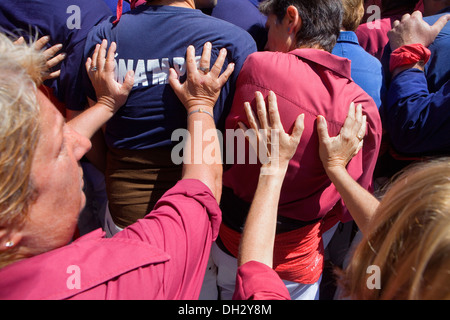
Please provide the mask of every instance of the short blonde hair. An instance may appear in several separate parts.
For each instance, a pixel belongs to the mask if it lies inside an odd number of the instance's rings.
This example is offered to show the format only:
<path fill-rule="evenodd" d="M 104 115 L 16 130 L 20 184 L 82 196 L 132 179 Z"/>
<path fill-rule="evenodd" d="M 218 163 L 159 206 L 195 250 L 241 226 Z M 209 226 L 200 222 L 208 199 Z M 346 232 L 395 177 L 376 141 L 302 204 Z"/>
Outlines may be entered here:
<path fill-rule="evenodd" d="M 31 180 L 31 168 L 33 157 L 39 137 L 39 108 L 36 97 L 37 87 L 41 82 L 45 64 L 45 59 L 43 55 L 34 49 L 32 45 L 15 45 L 5 34 L 0 34 L 0 227 L 6 227 L 19 224 L 24 222 L 28 207 L 33 199 L 34 193 Z"/>
<path fill-rule="evenodd" d="M 364 7 L 364 0 L 342 0 L 343 4 L 344 11 L 342 25 L 343 29 L 347 31 L 355 31 L 360 24 L 365 12 Z"/>
<path fill-rule="evenodd" d="M 358 245 L 347 269 L 342 273 L 339 281 L 344 290 L 344 295 L 354 299 L 450 299 L 450 158 L 442 158 L 437 160 L 429 161 L 413 166 L 400 175 L 386 193 L 378 209 L 374 224 L 374 231 Z M 367 284 L 369 266 L 378 266 L 380 271 L 380 289 L 371 289 Z"/>

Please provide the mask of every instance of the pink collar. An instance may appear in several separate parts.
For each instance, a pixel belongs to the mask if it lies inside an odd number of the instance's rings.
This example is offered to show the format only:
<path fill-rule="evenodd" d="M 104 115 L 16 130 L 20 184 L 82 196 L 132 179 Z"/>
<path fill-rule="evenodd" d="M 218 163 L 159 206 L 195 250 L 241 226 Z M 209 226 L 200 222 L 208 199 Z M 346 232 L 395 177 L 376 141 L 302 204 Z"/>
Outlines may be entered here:
<path fill-rule="evenodd" d="M 350 60 L 332 54 L 323 50 L 314 49 L 310 48 L 303 48 L 301 49 L 296 49 L 289 52 L 289 53 L 297 56 L 302 59 L 308 60 L 323 66 L 337 73 L 346 78 L 351 79 L 351 64 Z"/>

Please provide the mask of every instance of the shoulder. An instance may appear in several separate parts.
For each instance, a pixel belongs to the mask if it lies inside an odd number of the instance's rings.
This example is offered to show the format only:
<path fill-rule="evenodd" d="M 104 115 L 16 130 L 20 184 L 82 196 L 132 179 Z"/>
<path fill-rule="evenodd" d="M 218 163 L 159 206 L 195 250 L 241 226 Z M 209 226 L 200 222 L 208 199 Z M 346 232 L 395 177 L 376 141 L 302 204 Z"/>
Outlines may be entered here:
<path fill-rule="evenodd" d="M 256 51 L 256 44 L 253 38 L 250 33 L 246 31 L 242 28 L 230 22 L 211 16 L 205 14 L 201 14 L 199 18 L 203 20 L 202 24 L 208 33 L 215 32 L 213 33 L 219 32 L 221 38 L 226 39 L 230 43 L 237 49 L 249 50 L 246 48 L 250 48 L 252 52 Z"/>
<path fill-rule="evenodd" d="M 290 54 L 278 52 L 262 51 L 258 51 L 248 55 L 243 67 L 249 72 L 260 73 L 261 70 L 272 69 L 277 70 L 281 72 L 280 68 L 284 67 L 282 66 L 288 67 L 290 61 L 298 60 L 295 56 Z"/>

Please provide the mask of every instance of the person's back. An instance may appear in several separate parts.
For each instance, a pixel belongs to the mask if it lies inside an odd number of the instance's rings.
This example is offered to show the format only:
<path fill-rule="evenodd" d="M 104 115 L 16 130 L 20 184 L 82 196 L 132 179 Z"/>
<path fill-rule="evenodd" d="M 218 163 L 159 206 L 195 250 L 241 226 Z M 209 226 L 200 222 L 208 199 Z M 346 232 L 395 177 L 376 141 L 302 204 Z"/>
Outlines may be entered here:
<path fill-rule="evenodd" d="M 63 44 L 62 52 L 65 52 L 67 56 L 60 66 L 61 74 L 59 78 L 46 81 L 45 85 L 52 89 L 53 93 L 68 110 L 81 111 L 86 107 L 87 103 L 81 80 L 81 71 L 84 60 L 82 61 L 85 39 L 88 33 L 93 26 L 110 16 L 112 12 L 102 0 L 81 0 L 76 2 L 68 0 L 55 1 L 45 0 L 19 0 L 15 1 L 0 1 L 0 30 L 6 33 L 33 39 L 37 36 L 50 36 L 50 45 L 59 43 Z"/>
<path fill-rule="evenodd" d="M 239 122 L 247 123 L 242 106 L 245 101 L 254 101 L 254 91 L 259 89 L 264 95 L 271 89 L 277 96 L 281 121 L 286 132 L 290 131 L 297 116 L 301 113 L 305 113 L 305 129 L 297 151 L 290 162 L 281 193 L 278 209 L 277 237 L 275 242 L 274 259 L 274 268 L 283 280 L 304 284 L 312 284 L 319 280 L 323 265 L 323 249 L 322 234 L 340 220 L 344 222 L 351 220 L 333 184 L 329 181 L 320 161 L 317 149 L 317 135 L 315 131 L 315 120 L 317 115 L 325 115 L 331 119 L 329 126 L 334 135 L 338 133 L 346 116 L 346 110 L 336 106 L 348 105 L 352 102 L 361 103 L 368 120 L 368 131 L 364 144 L 364 149 L 349 165 L 349 170 L 354 178 L 365 188 L 370 189 L 375 165 L 381 140 L 381 125 L 378 110 L 372 98 L 351 80 L 349 61 L 315 49 L 298 49 L 288 53 L 270 52 L 255 53 L 249 56 L 239 76 L 234 103 L 226 124 L 226 129 L 237 129 Z M 236 257 L 240 235 L 258 180 L 259 164 L 240 164 L 235 161 L 232 166 L 224 172 L 224 185 L 221 207 L 223 214 L 223 223 L 217 244 L 221 249 L 229 252 Z"/>
<path fill-rule="evenodd" d="M 142 217 L 150 211 L 160 196 L 178 180 L 181 173 L 181 167 L 174 162 L 171 156 L 172 132 L 176 129 L 186 127 L 185 110 L 168 84 L 169 67 L 174 67 L 182 77 L 185 73 L 185 53 L 187 45 L 194 45 L 198 53 L 206 41 L 212 42 L 212 61 L 216 58 L 220 49 L 225 48 L 229 51 L 224 67 L 232 61 L 236 64 L 235 70 L 229 81 L 224 87 L 214 110 L 214 117 L 219 129 L 223 127 L 225 118 L 231 106 L 236 78 L 242 65 L 248 54 L 256 51 L 256 45 L 250 35 L 243 30 L 227 22 L 205 15 L 199 10 L 178 6 L 165 5 L 159 6 L 143 5 L 123 15 L 115 26 L 112 21 L 106 21 L 94 28 L 88 37 L 85 53 L 87 57 L 102 37 L 116 42 L 118 47 L 116 57 L 118 82 L 120 82 L 128 70 L 135 70 L 135 85 L 126 104 L 107 124 L 105 134 L 106 143 L 109 149 L 106 176 L 110 212 L 115 224 L 122 228 Z M 92 90 L 89 97 L 94 98 Z"/>
<path fill-rule="evenodd" d="M 318 158 L 317 145 L 313 143 L 317 138 L 314 128 L 315 117 L 320 114 L 325 115 L 333 121 L 331 132 L 337 135 L 346 117 L 346 110 L 335 106 L 348 105 L 352 102 L 361 103 L 368 120 L 368 136 L 365 140 L 365 151 L 348 166 L 354 167 L 355 178 L 364 180 L 365 188 L 371 184 L 369 176 L 374 166 L 381 133 L 380 121 L 377 109 L 372 98 L 350 79 L 349 63 L 344 59 L 333 56 L 326 52 L 313 49 L 299 49 L 286 53 L 263 52 L 250 55 L 240 75 L 234 104 L 226 123 L 226 128 L 236 128 L 239 121 L 245 121 L 244 109 L 239 107 L 246 101 L 254 101 L 254 93 L 247 89 L 254 83 L 263 91 L 272 90 L 277 94 L 281 120 L 287 132 L 292 126 L 295 114 L 306 112 L 303 138 L 290 164 L 280 200 L 279 214 L 296 220 L 309 221 L 324 217 L 335 205 L 339 197 L 329 182 Z M 257 165 L 241 164 L 235 163 L 224 174 L 224 186 L 231 188 L 238 197 L 250 203 L 256 185 L 259 169 Z M 330 202 L 325 207 L 322 202 L 326 199 Z M 304 181 L 300 186 L 294 181 Z"/>
<path fill-rule="evenodd" d="M 251 34 L 257 44 L 258 50 L 263 50 L 264 47 L 267 40 L 267 32 L 265 29 L 265 23 L 267 18 L 258 11 L 258 4 L 264 0 L 219 0 L 211 12 L 211 16 L 228 21 L 242 28 Z"/>
<path fill-rule="evenodd" d="M 359 25 L 364 12 L 363 0 L 343 0 L 344 15 L 340 34 L 336 44 L 331 53 L 351 60 L 351 75 L 353 80 L 366 92 L 373 98 L 378 108 L 380 108 L 386 89 L 384 83 L 383 69 L 380 61 L 368 53 L 359 45 L 358 38 L 355 32 Z"/>
<path fill-rule="evenodd" d="M 357 36 L 351 31 L 341 31 L 340 37 L 338 38 L 338 42 L 332 52 L 335 55 L 349 59 L 352 62 L 351 67 L 352 71 L 351 75 L 353 80 L 366 92 L 373 98 L 378 108 L 381 106 L 386 89 L 384 85 L 383 69 L 380 61 L 368 53 L 360 46 L 359 47 Z"/>

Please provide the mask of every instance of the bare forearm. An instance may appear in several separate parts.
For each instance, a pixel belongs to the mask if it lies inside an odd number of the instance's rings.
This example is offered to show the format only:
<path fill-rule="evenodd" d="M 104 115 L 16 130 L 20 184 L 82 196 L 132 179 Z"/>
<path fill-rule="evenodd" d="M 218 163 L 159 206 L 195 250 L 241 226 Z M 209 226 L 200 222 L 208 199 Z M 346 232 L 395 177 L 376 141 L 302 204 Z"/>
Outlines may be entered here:
<path fill-rule="evenodd" d="M 86 153 L 86 157 L 96 168 L 102 172 L 104 172 L 106 167 L 106 156 L 107 148 L 101 128 L 112 116 L 111 112 L 100 105 L 93 103 L 90 104 L 93 106 L 82 112 L 68 114 L 67 119 L 69 125 L 77 132 L 91 140 L 92 143 L 92 147 L 90 151 Z"/>
<path fill-rule="evenodd" d="M 113 112 L 102 104 L 98 103 L 90 107 L 74 118 L 68 121 L 68 125 L 69 125 L 77 132 L 87 138 L 91 139 L 97 131 L 101 129 L 104 124 L 113 116 Z"/>
<path fill-rule="evenodd" d="M 286 171 L 285 169 L 281 169 L 271 174 L 261 174 L 259 178 L 257 189 L 245 224 L 240 246 L 240 251 L 238 259 L 238 266 L 242 265 L 250 261 L 258 261 L 272 267 L 273 261 L 273 254 L 278 206 L 281 188 Z"/>
<path fill-rule="evenodd" d="M 220 146 L 214 121 L 210 115 L 205 113 L 197 112 L 188 116 L 188 120 L 187 127 L 188 133 L 186 145 L 184 149 L 183 172 L 182 179 L 197 179 L 201 181 L 209 187 L 218 202 L 220 202 L 222 187 L 222 166 Z M 212 110 L 209 111 L 212 115 Z"/>
<path fill-rule="evenodd" d="M 337 189 L 350 213 L 363 234 L 366 235 L 370 232 L 370 223 L 379 205 L 379 201 L 374 196 L 361 186 L 352 178 L 344 167 L 335 167 L 337 168 L 328 169 L 327 174 Z"/>

